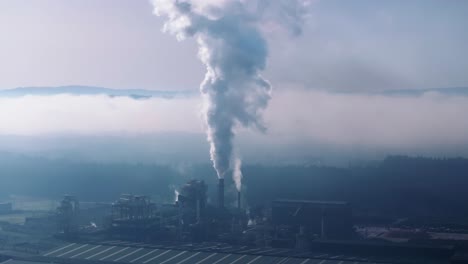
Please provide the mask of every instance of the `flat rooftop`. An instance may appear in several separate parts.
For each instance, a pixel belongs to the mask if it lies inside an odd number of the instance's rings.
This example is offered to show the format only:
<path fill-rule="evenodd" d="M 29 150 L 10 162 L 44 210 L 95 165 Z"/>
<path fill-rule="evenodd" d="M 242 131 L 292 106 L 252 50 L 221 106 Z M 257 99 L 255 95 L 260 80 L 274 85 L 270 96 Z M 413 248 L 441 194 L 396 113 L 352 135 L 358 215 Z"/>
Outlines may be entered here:
<path fill-rule="evenodd" d="M 7 259 L 9 260 L 3 261 L 5 262 L 0 262 L 0 264 L 44 264 L 44 262 L 29 261 L 23 260 Z"/>
<path fill-rule="evenodd" d="M 383 263 L 402 263 L 400 262 L 385 261 L 369 258 L 363 258 L 339 255 L 305 252 L 301 253 L 290 249 L 266 248 L 251 248 L 239 246 L 228 246 L 215 243 L 178 245 L 174 246 L 154 245 L 117 241 L 108 241 L 98 244 L 85 244 L 73 243 L 65 244 L 44 254 L 37 260 L 46 262 L 67 263 L 90 263 L 94 264 L 97 262 L 107 263 L 152 264 L 256 264 L 360 264 Z"/>
<path fill-rule="evenodd" d="M 273 205 L 275 203 L 281 203 L 300 204 L 319 205 L 338 205 L 345 206 L 349 205 L 349 202 L 343 201 L 331 201 L 311 200 L 302 200 L 282 199 L 278 199 L 273 201 Z"/>

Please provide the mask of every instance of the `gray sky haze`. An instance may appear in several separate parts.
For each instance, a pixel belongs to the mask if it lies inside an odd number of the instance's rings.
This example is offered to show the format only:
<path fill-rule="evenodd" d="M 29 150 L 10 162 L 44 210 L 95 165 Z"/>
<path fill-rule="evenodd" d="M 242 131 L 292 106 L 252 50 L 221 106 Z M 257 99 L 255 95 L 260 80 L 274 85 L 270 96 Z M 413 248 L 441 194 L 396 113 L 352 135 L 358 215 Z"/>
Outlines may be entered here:
<path fill-rule="evenodd" d="M 370 1 L 312 0 L 300 34 L 286 33 L 271 25 L 263 33 L 268 44 L 266 69 L 262 74 L 273 86 L 272 98 L 263 115 L 267 129 L 265 135 L 243 128 L 238 130 L 242 148 L 254 141 L 265 154 L 290 148 L 285 154 L 295 157 L 294 148 L 304 156 L 319 156 L 342 151 L 349 158 L 359 154 L 371 159 L 375 153 L 409 154 L 437 156 L 468 156 L 468 96 L 429 91 L 413 96 L 392 96 L 381 91 L 460 87 L 468 87 L 468 35 L 465 30 L 468 23 L 468 0 L 418 0 Z M 179 90 L 197 91 L 205 75 L 206 68 L 199 59 L 196 39 L 179 40 L 162 31 L 164 19 L 155 15 L 150 0 L 0 0 L 0 90 L 21 87 L 46 87 L 81 85 L 116 89 Z M 139 100 L 130 97 L 78 94 L 26 95 L 13 98 L 0 96 L 0 142 L 9 143 L 0 145 L 0 151 L 13 151 L 20 143 L 9 142 L 8 137 L 43 137 L 70 135 L 81 137 L 134 137 L 170 133 L 177 135 L 203 135 L 205 129 L 201 115 L 202 99 L 197 95 L 170 99 L 157 97 Z M 190 138 L 197 147 L 208 148 L 203 136 Z M 244 155 L 256 156 L 253 150 Z"/>
<path fill-rule="evenodd" d="M 313 1 L 301 36 L 295 38 L 282 34 L 269 33 L 269 58 L 266 76 L 277 90 L 300 86 L 310 89 L 341 90 L 360 90 L 426 88 L 468 86 L 468 55 L 466 51 L 468 37 L 466 33 L 468 2 L 460 0 L 371 1 L 367 0 L 353 1 Z M 57 86 L 74 84 L 120 88 L 139 88 L 161 90 L 182 89 L 197 89 L 204 75 L 205 68 L 198 59 L 195 39 L 179 42 L 172 36 L 162 33 L 163 19 L 152 14 L 153 10 L 149 0 L 0 0 L 0 89 L 13 88 L 21 86 Z"/>

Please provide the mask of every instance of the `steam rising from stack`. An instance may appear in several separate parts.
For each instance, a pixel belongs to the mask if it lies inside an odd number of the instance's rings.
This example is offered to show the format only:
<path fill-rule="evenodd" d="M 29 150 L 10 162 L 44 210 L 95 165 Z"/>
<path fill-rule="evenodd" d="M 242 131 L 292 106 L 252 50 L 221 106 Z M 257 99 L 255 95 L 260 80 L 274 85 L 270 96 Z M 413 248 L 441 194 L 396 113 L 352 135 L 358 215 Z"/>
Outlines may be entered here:
<path fill-rule="evenodd" d="M 234 163 L 233 180 L 234 180 L 237 191 L 240 192 L 241 190 L 241 184 L 243 175 L 241 170 L 242 162 L 239 158 L 236 158 Z"/>
<path fill-rule="evenodd" d="M 260 72 L 265 69 L 267 54 L 267 43 L 262 34 L 263 30 L 271 31 L 281 25 L 295 33 L 300 33 L 300 27 L 309 2 L 304 0 L 156 0 L 152 0 L 156 15 L 168 17 L 163 30 L 174 35 L 180 40 L 190 37 L 195 37 L 199 46 L 199 57 L 206 67 L 207 71 L 200 88 L 204 101 L 203 113 L 207 127 L 207 138 L 210 145 L 210 156 L 219 179 L 223 179 L 228 171 L 232 170 L 237 190 L 240 191 L 242 175 L 240 158 L 234 156 L 234 138 L 236 126 L 252 127 L 262 131 L 266 130 L 261 119 L 261 113 L 267 106 L 271 96 L 271 84 L 261 76 Z"/>

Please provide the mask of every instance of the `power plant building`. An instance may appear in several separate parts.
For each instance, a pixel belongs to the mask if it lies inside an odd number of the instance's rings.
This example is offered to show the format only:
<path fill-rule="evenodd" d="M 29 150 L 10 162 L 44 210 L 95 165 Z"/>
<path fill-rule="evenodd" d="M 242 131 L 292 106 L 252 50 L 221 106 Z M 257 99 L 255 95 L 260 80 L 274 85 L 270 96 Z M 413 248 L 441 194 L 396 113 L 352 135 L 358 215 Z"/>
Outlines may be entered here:
<path fill-rule="evenodd" d="M 299 200 L 291 200 L 283 199 L 273 201 L 272 206 L 272 221 L 274 225 L 292 226 L 298 228 L 305 229 L 307 233 L 316 235 L 325 239 L 348 239 L 352 234 L 352 213 L 350 205 L 348 202 L 335 201 L 321 201 Z"/>

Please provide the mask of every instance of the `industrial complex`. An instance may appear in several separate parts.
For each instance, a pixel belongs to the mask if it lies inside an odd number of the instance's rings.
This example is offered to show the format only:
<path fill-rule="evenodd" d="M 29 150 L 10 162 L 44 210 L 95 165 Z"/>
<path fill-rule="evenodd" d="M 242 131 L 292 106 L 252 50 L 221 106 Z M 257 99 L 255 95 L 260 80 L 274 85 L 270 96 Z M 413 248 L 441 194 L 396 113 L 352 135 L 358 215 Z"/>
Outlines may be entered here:
<path fill-rule="evenodd" d="M 267 263 L 290 264 L 337 264 L 384 263 L 419 264 L 466 263 L 465 251 L 467 247 L 468 238 L 461 234 L 451 239 L 437 238 L 436 233 L 430 234 L 421 229 L 417 231 L 388 226 L 373 227 L 356 224 L 353 214 L 353 205 L 345 201 L 319 201 L 280 199 L 274 201 L 260 213 L 255 213 L 242 203 L 242 192 L 237 192 L 237 202 L 232 206 L 226 205 L 224 179 L 220 179 L 216 187 L 217 201 L 208 203 L 207 194 L 208 186 L 202 180 L 191 180 L 179 187 L 175 202 L 167 204 L 155 203 L 148 196 L 124 194 L 112 203 L 81 203 L 77 197 L 66 195 L 58 205 L 55 212 L 38 216 L 30 216 L 20 225 L 2 223 L 2 231 L 22 233 L 26 238 L 11 242 L 2 232 L 1 264 L 81 263 L 97 264 L 122 263 L 148 264 L 217 263 L 243 263 L 254 264 Z M 2 214 L 13 213 L 11 204 L 2 205 Z M 391 236 L 397 232 L 400 236 Z"/>

